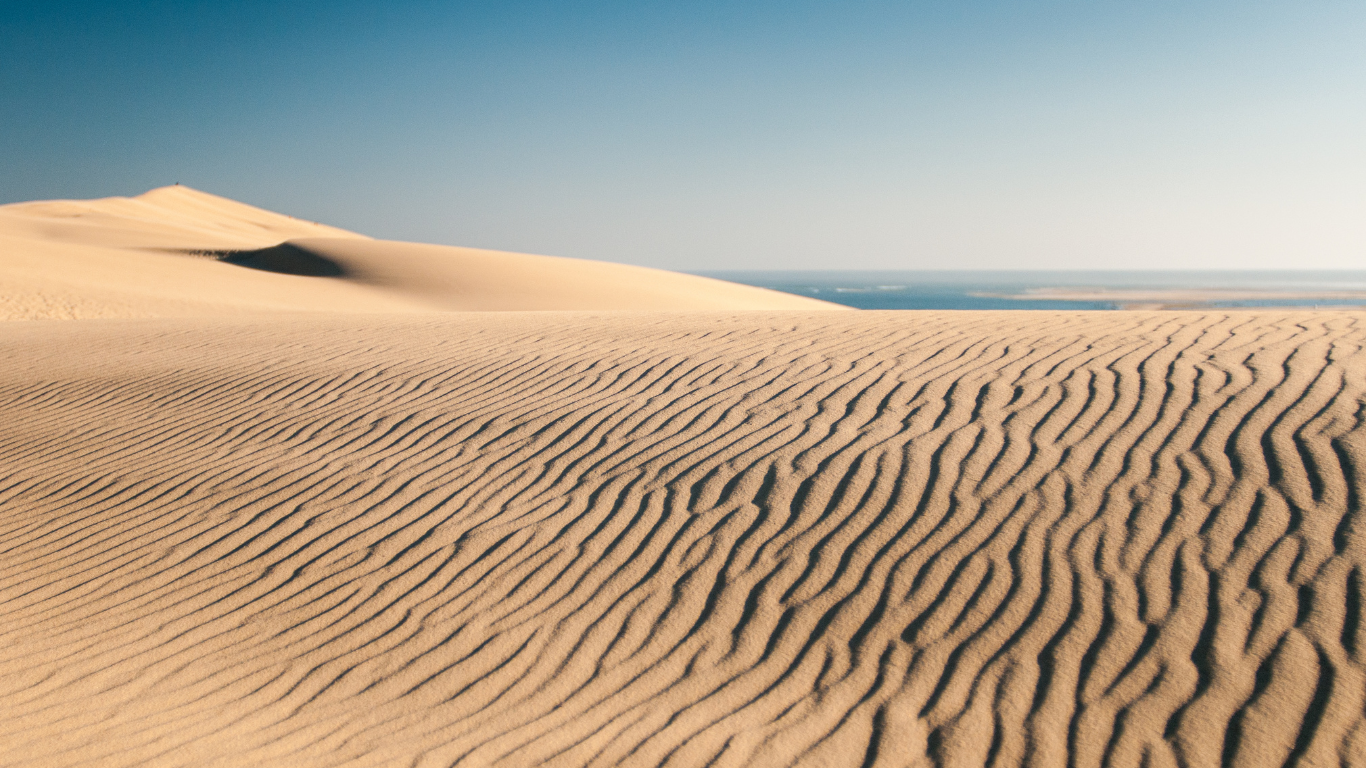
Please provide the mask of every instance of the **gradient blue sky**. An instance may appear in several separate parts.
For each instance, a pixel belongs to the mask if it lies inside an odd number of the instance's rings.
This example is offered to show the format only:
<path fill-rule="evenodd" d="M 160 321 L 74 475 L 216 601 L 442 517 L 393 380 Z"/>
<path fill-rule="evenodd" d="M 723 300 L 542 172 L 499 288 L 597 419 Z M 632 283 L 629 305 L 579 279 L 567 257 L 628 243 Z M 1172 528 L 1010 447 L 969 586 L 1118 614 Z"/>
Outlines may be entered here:
<path fill-rule="evenodd" d="M 1366 7 L 1363 2 L 647 2 L 37 2 L 0 0 L 0 202 L 131 194 L 176 181 L 269 208 L 383 237 L 612 260 L 673 268 L 1361 268 L 1366 264 Z"/>

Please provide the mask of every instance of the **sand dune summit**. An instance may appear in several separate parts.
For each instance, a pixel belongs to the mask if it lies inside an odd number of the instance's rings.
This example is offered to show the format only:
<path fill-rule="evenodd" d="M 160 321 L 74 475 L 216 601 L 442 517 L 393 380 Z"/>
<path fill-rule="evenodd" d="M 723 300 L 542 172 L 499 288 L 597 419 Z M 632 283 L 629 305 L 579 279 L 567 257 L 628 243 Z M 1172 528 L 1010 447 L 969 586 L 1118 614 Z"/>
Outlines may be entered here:
<path fill-rule="evenodd" d="M 29 319 L 229 315 L 265 311 L 342 312 L 427 312 L 435 310 L 554 310 L 847 309 L 827 302 L 707 278 L 620 264 L 443 246 L 384 241 L 266 211 L 185 187 L 160 188 L 135 198 L 24 203 L 0 206 L 0 319 Z"/>
<path fill-rule="evenodd" d="M 420 312 L 391 314 L 298 311 L 0 324 L 0 764 L 8 766 L 1163 766 L 1366 765 L 1366 337 L 1359 312 L 824 312 L 820 311 Z M 405 245 L 404 266 L 379 262 L 365 239 L 325 237 L 296 247 L 379 286 L 431 268 L 432 251 Z"/>

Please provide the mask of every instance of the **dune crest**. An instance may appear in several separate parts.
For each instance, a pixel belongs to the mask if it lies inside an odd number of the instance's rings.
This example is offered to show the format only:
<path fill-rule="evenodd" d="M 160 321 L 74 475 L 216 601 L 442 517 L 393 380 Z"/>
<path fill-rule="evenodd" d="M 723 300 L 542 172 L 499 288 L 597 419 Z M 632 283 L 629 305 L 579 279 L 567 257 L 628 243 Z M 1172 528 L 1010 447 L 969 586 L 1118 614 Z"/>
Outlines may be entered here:
<path fill-rule="evenodd" d="M 362 235 L 262 209 L 180 185 L 157 188 L 136 197 L 115 197 L 92 200 L 65 200 L 18 203 L 0 206 L 0 235 L 52 242 L 114 248 L 201 250 L 263 247 L 298 237 L 321 237 L 367 239 Z"/>
<path fill-rule="evenodd" d="M 620 264 L 453 247 L 380 241 L 351 232 L 282 215 L 178 185 L 156 189 L 134 198 L 22 203 L 0 206 L 0 320 L 226 315 L 282 311 L 350 313 L 564 309 L 604 310 L 793 309 L 848 309 L 839 305 L 711 279 Z M 323 265 L 347 262 L 353 269 L 313 271 L 270 268 L 269 262 L 291 255 Z"/>
<path fill-rule="evenodd" d="M 8 766 L 451 766 L 1361 765 L 1366 758 L 1366 419 L 1366 338 L 1357 313 L 490 313 L 9 324 L 4 339 L 13 364 L 0 370 L 0 739 Z"/>

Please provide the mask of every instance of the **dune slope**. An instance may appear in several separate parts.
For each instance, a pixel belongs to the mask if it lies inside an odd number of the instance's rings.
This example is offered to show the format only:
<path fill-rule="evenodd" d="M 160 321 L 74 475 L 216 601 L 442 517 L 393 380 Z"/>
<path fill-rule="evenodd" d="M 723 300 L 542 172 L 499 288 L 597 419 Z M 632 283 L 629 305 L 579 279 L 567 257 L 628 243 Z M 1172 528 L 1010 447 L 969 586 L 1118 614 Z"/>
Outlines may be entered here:
<path fill-rule="evenodd" d="M 493 314 L 8 324 L 0 335 L 8 363 L 0 372 L 0 740 L 9 766 L 672 765 L 1359 765 L 1366 761 L 1366 539 L 1366 336 L 1355 313 L 872 313 Z"/>
<path fill-rule="evenodd" d="M 0 205 L 0 234 L 10 237 L 106 248 L 159 249 L 168 251 L 257 248 L 300 237 L 366 239 L 363 235 L 273 212 L 180 185 L 154 189 L 134 198 L 115 197 L 92 200 L 39 201 Z"/>
<path fill-rule="evenodd" d="M 839 305 L 706 278 L 604 262 L 385 241 L 267 211 L 181 186 L 160 188 L 133 198 L 33 202 L 0 206 L 0 320 L 218 316 L 274 311 L 364 313 L 423 312 L 446 310 L 623 309 L 848 309 Z"/>
<path fill-rule="evenodd" d="M 846 306 L 710 278 L 636 266 L 586 260 L 406 242 L 341 238 L 300 238 L 272 248 L 231 254 L 230 261 L 264 271 L 342 279 L 438 310 L 476 311 L 555 310 L 715 310 L 738 309 L 777 310 L 850 310 Z"/>

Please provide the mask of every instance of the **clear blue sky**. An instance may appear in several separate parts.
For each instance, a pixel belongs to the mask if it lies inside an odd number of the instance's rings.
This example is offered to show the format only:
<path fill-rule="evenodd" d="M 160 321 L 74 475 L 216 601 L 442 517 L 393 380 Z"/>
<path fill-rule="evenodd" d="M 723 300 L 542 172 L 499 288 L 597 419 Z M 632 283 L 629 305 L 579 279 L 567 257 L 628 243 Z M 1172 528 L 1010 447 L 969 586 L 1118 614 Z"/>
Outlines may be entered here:
<path fill-rule="evenodd" d="M 56 2 L 0 1 L 0 202 L 131 194 L 174 182 L 382 237 L 577 256 L 676 268 L 1366 268 L 1366 3 L 1360 2 L 770 2 Z"/>

